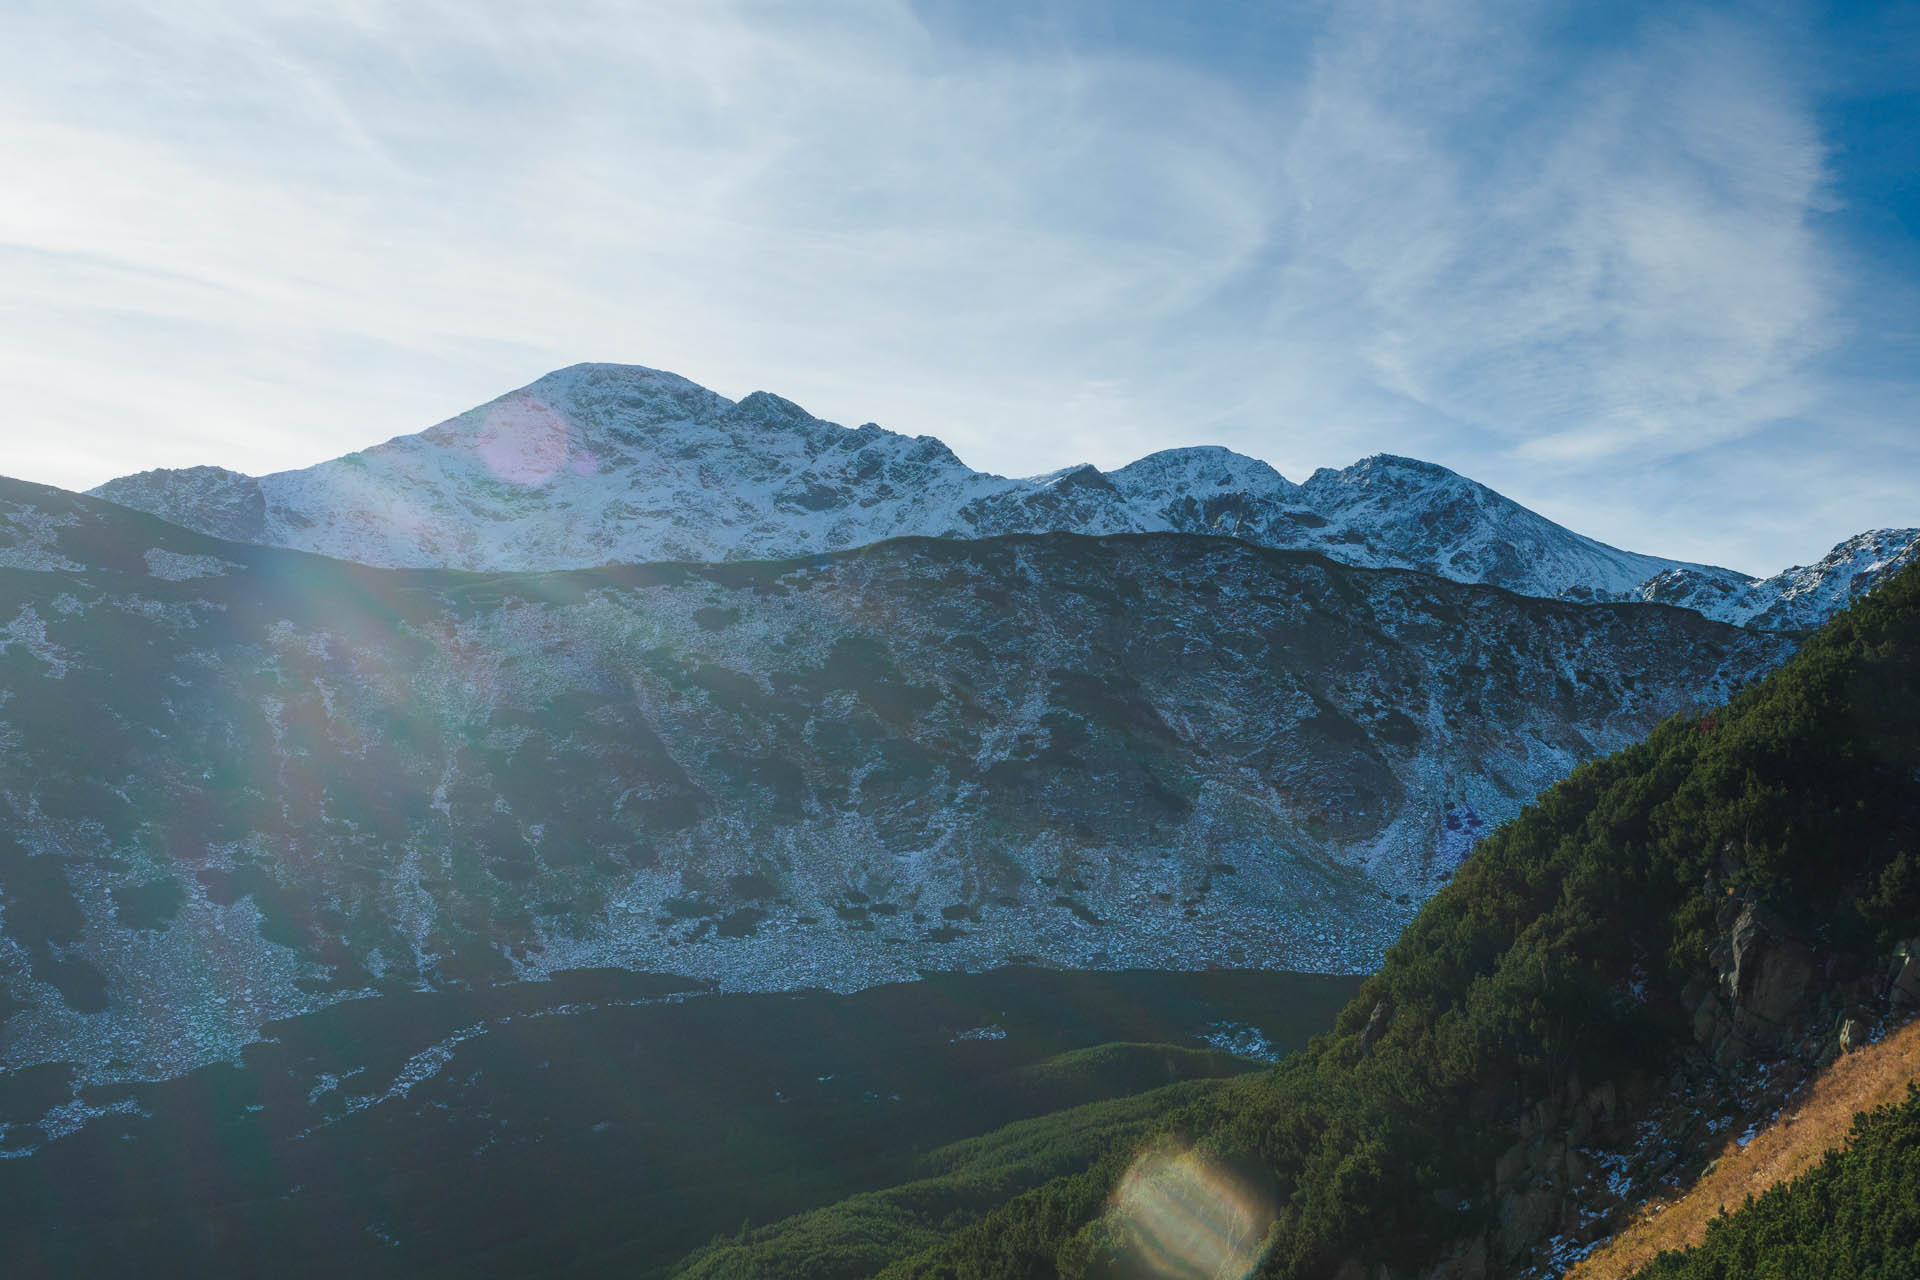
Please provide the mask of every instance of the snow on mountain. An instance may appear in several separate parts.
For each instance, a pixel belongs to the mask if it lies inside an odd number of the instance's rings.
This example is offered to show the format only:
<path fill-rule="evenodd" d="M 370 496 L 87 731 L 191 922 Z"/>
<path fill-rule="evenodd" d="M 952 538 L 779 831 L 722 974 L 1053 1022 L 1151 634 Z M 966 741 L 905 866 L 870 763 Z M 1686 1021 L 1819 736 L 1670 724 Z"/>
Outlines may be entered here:
<path fill-rule="evenodd" d="M 1771 631 L 1815 627 L 1920 557 L 1920 528 L 1871 530 L 1844 541 L 1814 565 L 1793 567 L 1753 585 L 1734 608 L 1714 617 Z"/>
<path fill-rule="evenodd" d="M 1634 594 L 1640 599 L 1690 608 L 1713 619 L 1764 630 L 1803 630 L 1817 627 L 1861 595 L 1867 594 L 1887 577 L 1920 558 L 1920 529 L 1877 529 L 1846 539 L 1814 565 L 1791 567 L 1763 580 L 1732 581 L 1705 576 L 1688 567 L 1670 570 L 1647 580 Z"/>
<path fill-rule="evenodd" d="M 759 392 L 736 404 L 672 374 L 637 367 L 585 365 L 565 369 L 424 432 L 304 469 L 254 479 L 201 467 L 189 472 L 149 472 L 109 482 L 97 494 L 209 533 L 219 512 L 221 535 L 389 567 L 440 567 L 500 571 L 535 571 L 622 562 L 756 558 L 845 547 L 950 524 L 961 507 L 1014 483 L 970 471 L 936 439 L 903 437 L 869 426 L 851 431 L 813 418 L 786 400 Z"/>
<path fill-rule="evenodd" d="M 1719 620 L 1725 620 L 1754 587 L 1758 580 L 1716 576 L 1690 567 L 1676 567 L 1652 576 L 1638 586 L 1633 593 L 1640 600 L 1691 609 Z"/>
<path fill-rule="evenodd" d="M 1492 490 L 1436 464 L 1380 454 L 1340 471 L 1321 468 L 1300 488 L 1303 503 L 1349 532 L 1362 532 L 1380 564 L 1422 568 L 1457 581 L 1485 582 L 1528 594 L 1603 599 L 1623 597 L 1651 576 L 1680 567 L 1711 578 L 1746 581 L 1731 571 L 1623 551 L 1567 530 Z"/>
<path fill-rule="evenodd" d="M 1667 716 L 1714 705 L 1788 655 L 1795 639 L 1724 625 L 1676 608 L 1602 608 L 1179 534 L 893 541 L 856 552 L 743 564 L 653 564 L 505 578 L 377 568 L 209 538 L 105 501 L 0 479 L 0 546 L 24 550 L 0 577 L 0 1022 L 0 1073 L 58 1061 L 155 1078 L 238 1055 L 267 1022 L 380 990 L 475 985 L 593 968 L 694 976 L 728 990 L 860 987 L 1025 960 L 1064 968 L 1369 970 L 1420 903 L 1449 878 L 1475 837 L 1582 762 L 1636 740 Z"/>
<path fill-rule="evenodd" d="M 1913 548 L 1910 532 L 1862 535 L 1814 566 L 1759 583 L 1734 571 L 1620 550 L 1573 532 L 1440 465 L 1385 454 L 1293 484 L 1265 463 L 1216 446 L 1165 450 L 1108 473 L 1083 465 L 1021 480 L 974 472 L 934 437 L 906 437 L 870 424 L 847 430 L 766 391 L 733 402 L 674 374 L 637 366 L 585 363 L 561 370 L 431 429 L 315 466 L 256 478 L 210 466 L 145 472 L 107 482 L 92 493 L 213 536 L 320 553 L 382 567 L 440 567 L 487 571 L 538 571 L 622 563 L 766 559 L 838 550 L 904 536 L 963 537 L 1061 531 L 1096 535 L 1164 531 L 1231 536 L 1272 548 L 1314 550 L 1351 565 L 1410 569 L 1547 598 L 1660 601 L 1761 628 L 1792 629 L 1817 623 Z"/>

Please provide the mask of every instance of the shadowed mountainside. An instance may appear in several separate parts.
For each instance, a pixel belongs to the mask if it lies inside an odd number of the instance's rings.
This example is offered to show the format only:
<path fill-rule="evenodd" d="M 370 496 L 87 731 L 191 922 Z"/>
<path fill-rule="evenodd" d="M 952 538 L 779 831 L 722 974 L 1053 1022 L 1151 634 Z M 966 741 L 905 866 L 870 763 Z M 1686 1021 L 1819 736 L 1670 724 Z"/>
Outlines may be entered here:
<path fill-rule="evenodd" d="M 1907 1017 L 1920 1001 L 1920 862 L 1920 569 L 1910 569 L 1828 625 L 1786 666 L 1712 713 L 1668 720 L 1644 742 L 1579 769 L 1487 839 L 1405 932 L 1328 1035 L 1268 1072 L 1167 1110 L 1150 1131 L 1084 1152 L 1085 1168 L 1058 1179 L 1002 1183 L 999 1193 L 867 1197 L 706 1250 L 686 1262 L 697 1275 L 771 1275 L 798 1258 L 814 1277 L 873 1273 L 876 1252 L 894 1259 L 883 1276 L 1134 1276 L 1145 1257 L 1176 1258 L 1196 1275 L 1248 1266 L 1262 1276 L 1460 1280 L 1553 1275 L 1641 1202 L 1671 1198 L 1700 1170 L 1731 1125 L 1766 1123 L 1788 1090 L 1881 1020 Z M 1853 1154 L 1809 1184 L 1774 1192 L 1693 1259 L 1655 1269 L 1669 1275 L 1815 1274 L 1757 1267 L 1830 1257 L 1865 1275 L 1912 1219 L 1910 1112 L 1879 1121 Z M 1851 1179 L 1871 1211 L 1836 1218 Z"/>
<path fill-rule="evenodd" d="M 1711 703 L 1785 655 L 1789 641 L 1646 605 L 1580 606 L 1189 535 L 897 541 L 841 555 L 785 562 L 649 566 L 505 577 L 373 568 L 207 539 L 95 499 L 9 482 L 0 509 L 15 568 L 0 571 L 0 886 L 5 896 L 0 1062 L 81 1061 L 92 1078 L 160 1076 L 237 1052 L 263 1022 L 362 992 L 479 984 L 597 965 L 696 976 L 735 990 L 821 985 L 837 990 L 1024 959 L 1071 967 L 1256 967 L 1347 973 L 1370 968 L 1423 896 L 1445 880 L 1484 823 L 1504 818 L 1580 761 L 1627 742 L 1673 711 Z"/>

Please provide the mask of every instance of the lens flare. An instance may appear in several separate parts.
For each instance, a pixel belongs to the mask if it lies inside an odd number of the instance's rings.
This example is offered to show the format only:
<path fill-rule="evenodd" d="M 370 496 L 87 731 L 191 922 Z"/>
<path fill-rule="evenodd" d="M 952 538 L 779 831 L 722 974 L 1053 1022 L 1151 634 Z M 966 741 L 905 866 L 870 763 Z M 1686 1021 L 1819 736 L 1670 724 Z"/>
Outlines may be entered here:
<path fill-rule="evenodd" d="M 1148 1150 L 1135 1161 L 1115 1191 L 1107 1211 L 1107 1225 L 1121 1252 L 1121 1273 L 1146 1280 L 1242 1280 L 1253 1272 L 1266 1251 L 1266 1236 L 1275 1216 L 1271 1203 L 1214 1159 L 1191 1147 L 1162 1146 Z"/>
<path fill-rule="evenodd" d="M 557 411 L 536 397 L 523 392 L 506 398 L 490 407 L 475 443 L 480 456 L 495 477 L 521 486 L 536 487 L 547 483 L 569 463 L 572 453 L 567 422 Z"/>

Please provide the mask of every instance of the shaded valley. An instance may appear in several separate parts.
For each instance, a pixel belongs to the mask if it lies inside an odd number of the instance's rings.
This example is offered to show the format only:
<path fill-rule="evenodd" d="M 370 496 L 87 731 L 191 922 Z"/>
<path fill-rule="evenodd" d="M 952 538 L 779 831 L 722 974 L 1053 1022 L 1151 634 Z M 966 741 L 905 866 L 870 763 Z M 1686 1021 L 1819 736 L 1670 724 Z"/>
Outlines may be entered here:
<path fill-rule="evenodd" d="M 820 991 L 729 996 L 688 981 L 602 970 L 462 993 L 413 993 L 353 1001 L 273 1025 L 238 1057 L 166 1083 L 73 1088 L 71 1067 L 14 1073 L 0 1092 L 0 1249 L 12 1276 L 138 1273 L 154 1267 L 207 1274 L 421 1275 L 644 1274 L 707 1240 L 915 1174 L 936 1148 L 1030 1115 L 1255 1069 L 1324 1030 L 1359 979 L 1242 972 L 1068 972 L 1009 969 L 978 975 L 936 974 L 843 997 Z M 1102 1126 L 1150 1113 L 1151 1104 L 1099 1112 Z"/>

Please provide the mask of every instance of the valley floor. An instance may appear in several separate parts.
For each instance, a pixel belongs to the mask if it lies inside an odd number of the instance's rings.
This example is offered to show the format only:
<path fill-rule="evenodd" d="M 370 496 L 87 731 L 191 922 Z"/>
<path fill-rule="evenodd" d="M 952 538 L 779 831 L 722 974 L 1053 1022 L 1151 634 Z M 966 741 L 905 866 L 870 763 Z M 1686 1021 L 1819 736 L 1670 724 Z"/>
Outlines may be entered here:
<path fill-rule="evenodd" d="M 1638 1218 L 1615 1238 L 1566 1272 L 1562 1280 L 1628 1280 L 1663 1252 L 1697 1246 L 1705 1237 L 1708 1223 L 1721 1213 L 1737 1211 L 1748 1198 L 1807 1173 L 1830 1151 L 1843 1146 L 1856 1114 L 1906 1100 L 1908 1085 L 1920 1077 L 1920 1020 L 1913 1021 L 1877 1042 L 1840 1057 L 1792 1099 L 1770 1126 L 1743 1143 L 1740 1137 L 1731 1138 L 1710 1169 L 1678 1200 L 1644 1206 Z"/>
<path fill-rule="evenodd" d="M 1002 1174 L 1058 1176 L 1108 1134 L 1147 1124 L 1168 1103 L 1163 1086 L 1198 1092 L 1306 1045 L 1354 995 L 1359 979 L 1253 971 L 1072 971 L 1011 967 L 984 974 L 938 974 L 857 992 L 712 993 L 680 979 L 610 970 L 568 972 L 546 981 L 348 1001 L 278 1023 L 236 1057 L 160 1083 L 84 1084 L 71 1063 L 0 1074 L 0 1271 L 10 1280 L 76 1276 L 645 1276 L 747 1223 L 773 1224 L 868 1191 L 945 1172 L 942 1150 Z M 1010 1141 L 994 1132 L 1030 1120 Z"/>

